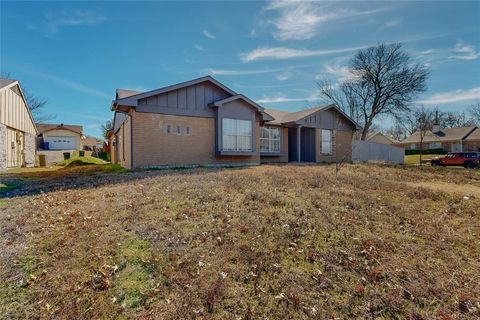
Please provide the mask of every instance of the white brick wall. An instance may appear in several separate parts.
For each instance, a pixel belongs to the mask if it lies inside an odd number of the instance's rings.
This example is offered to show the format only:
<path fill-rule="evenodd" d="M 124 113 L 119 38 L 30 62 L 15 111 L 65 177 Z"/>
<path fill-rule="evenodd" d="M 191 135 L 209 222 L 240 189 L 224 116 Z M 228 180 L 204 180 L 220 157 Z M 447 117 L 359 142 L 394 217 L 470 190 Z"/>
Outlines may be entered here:
<path fill-rule="evenodd" d="M 6 130 L 7 130 L 5 125 L 0 123 L 0 170 L 3 169 L 5 169 L 7 165 L 6 160 L 6 146 Z"/>
<path fill-rule="evenodd" d="M 33 134 L 28 133 L 24 133 L 25 147 L 25 151 L 24 149 L 25 155 L 25 163 L 26 167 L 31 167 L 35 166 L 36 144 L 36 136 Z"/>

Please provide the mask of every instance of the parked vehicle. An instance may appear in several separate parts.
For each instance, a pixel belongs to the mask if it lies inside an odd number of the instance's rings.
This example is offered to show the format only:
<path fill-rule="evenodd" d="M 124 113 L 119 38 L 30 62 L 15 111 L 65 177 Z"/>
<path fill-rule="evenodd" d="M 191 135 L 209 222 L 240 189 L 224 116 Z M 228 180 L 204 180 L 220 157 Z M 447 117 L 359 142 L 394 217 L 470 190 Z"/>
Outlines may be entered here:
<path fill-rule="evenodd" d="M 474 152 L 449 152 L 446 156 L 442 157 L 436 157 L 431 160 L 431 166 L 462 166 L 466 168 L 480 168 L 480 153 Z"/>

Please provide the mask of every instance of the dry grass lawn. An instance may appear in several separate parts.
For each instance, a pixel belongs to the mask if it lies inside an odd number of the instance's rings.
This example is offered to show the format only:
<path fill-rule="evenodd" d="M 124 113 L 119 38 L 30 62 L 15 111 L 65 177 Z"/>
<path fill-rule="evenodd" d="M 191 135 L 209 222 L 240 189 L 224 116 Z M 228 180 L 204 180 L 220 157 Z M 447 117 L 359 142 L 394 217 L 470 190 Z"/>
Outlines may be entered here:
<path fill-rule="evenodd" d="M 480 313 L 480 195 L 470 191 L 480 187 L 480 171 L 425 167 L 401 167 L 367 164 L 345 166 L 336 177 L 333 166 L 264 166 L 240 169 L 210 170 L 144 171 L 113 174 L 80 168 L 32 177 L 0 176 L 2 183 L 19 187 L 1 195 L 0 205 L 0 319 L 335 319 L 367 318 L 378 319 L 479 319 Z M 453 192 L 411 184 L 436 182 L 462 189 Z"/>
<path fill-rule="evenodd" d="M 404 157 L 404 161 L 406 165 L 420 165 L 420 155 L 416 154 L 417 155 L 407 155 Z M 446 155 L 442 154 L 423 154 L 422 157 L 422 161 L 427 161 L 428 159 L 428 162 L 424 162 L 424 165 L 430 165 L 430 160 L 436 157 L 443 157 Z"/>

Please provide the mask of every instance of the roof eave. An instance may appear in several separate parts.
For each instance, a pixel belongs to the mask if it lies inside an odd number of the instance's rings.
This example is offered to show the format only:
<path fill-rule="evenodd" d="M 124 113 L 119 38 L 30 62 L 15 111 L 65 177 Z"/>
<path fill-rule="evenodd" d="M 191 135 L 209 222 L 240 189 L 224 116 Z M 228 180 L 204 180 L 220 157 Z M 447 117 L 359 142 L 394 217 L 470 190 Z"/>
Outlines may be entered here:
<path fill-rule="evenodd" d="M 145 92 L 130 96 L 125 98 L 117 99 L 117 102 L 132 105 L 132 104 L 136 105 L 138 100 L 145 98 L 150 96 L 157 95 L 180 89 L 185 87 L 197 84 L 207 81 L 217 86 L 227 92 L 233 96 L 237 95 L 237 93 L 231 89 L 227 87 L 209 75 L 191 80 L 172 85 L 153 90 Z"/>

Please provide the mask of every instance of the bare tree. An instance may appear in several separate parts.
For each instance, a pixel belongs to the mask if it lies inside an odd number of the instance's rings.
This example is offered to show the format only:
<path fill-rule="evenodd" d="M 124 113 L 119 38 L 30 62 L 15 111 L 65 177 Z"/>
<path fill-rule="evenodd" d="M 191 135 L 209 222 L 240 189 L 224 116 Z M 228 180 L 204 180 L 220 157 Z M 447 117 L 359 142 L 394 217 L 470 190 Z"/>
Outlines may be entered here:
<path fill-rule="evenodd" d="M 410 104 L 417 94 L 426 90 L 426 81 L 430 72 L 424 65 L 412 63 L 408 54 L 402 50 L 402 45 L 399 43 L 390 45 L 382 44 L 359 51 L 351 61 L 349 71 L 351 76 L 336 88 L 326 80 L 318 83 L 321 95 L 328 100 L 337 105 L 354 119 L 363 125 L 361 140 L 365 140 L 374 120 L 383 115 L 397 116 L 410 110 Z"/>
<path fill-rule="evenodd" d="M 44 123 L 55 118 L 57 116 L 50 114 L 45 114 L 44 111 L 44 106 L 46 105 L 47 101 L 46 99 L 38 97 L 25 90 L 24 89 L 25 94 L 25 98 L 26 100 L 35 122 L 38 123 Z"/>
<path fill-rule="evenodd" d="M 450 111 L 444 112 L 441 111 L 437 108 L 435 108 L 434 111 L 436 115 L 435 122 L 436 120 L 437 124 L 444 128 L 452 128 L 470 126 L 475 125 L 475 121 L 467 116 L 465 112 L 454 112 Z"/>
<path fill-rule="evenodd" d="M 386 130 L 384 132 L 385 135 L 394 139 L 400 141 L 406 138 L 407 136 L 406 130 L 400 123 L 396 122 L 394 122 L 392 126 Z"/>
<path fill-rule="evenodd" d="M 480 101 L 477 101 L 477 102 L 473 104 L 470 106 L 468 111 L 471 118 L 471 119 L 475 124 L 480 126 Z"/>
<path fill-rule="evenodd" d="M 103 124 L 101 125 L 102 133 L 104 138 L 107 139 L 108 139 L 108 132 L 113 129 L 113 124 L 112 120 L 108 120 Z"/>
<path fill-rule="evenodd" d="M 413 110 L 413 114 L 416 120 L 417 124 L 417 130 L 419 133 L 420 138 L 419 157 L 419 162 L 421 166 L 422 164 L 423 146 L 423 142 L 426 135 L 432 128 L 436 114 L 435 110 L 430 109 L 425 107 L 422 105 Z"/>
<path fill-rule="evenodd" d="M 403 113 L 395 116 L 394 121 L 394 125 L 401 129 L 405 138 L 418 130 L 418 124 L 415 112 L 415 108 L 414 107 L 410 109 L 410 110 Z"/>
<path fill-rule="evenodd" d="M 338 153 L 341 146 L 335 133 L 339 132 L 338 130 L 340 126 L 344 123 L 341 118 L 341 116 L 337 114 L 335 117 L 335 120 L 333 129 L 332 133 L 334 134 L 333 139 L 334 144 L 332 145 L 332 149 L 334 146 L 335 166 L 335 177 L 338 178 L 338 174 L 345 164 L 349 162 L 352 159 L 353 151 L 354 146 L 352 144 L 352 148 L 349 148 L 348 151 L 342 154 Z"/>
<path fill-rule="evenodd" d="M 57 116 L 53 115 L 44 113 L 44 108 L 47 102 L 47 100 L 43 98 L 36 96 L 31 93 L 25 88 L 23 88 L 24 95 L 33 118 L 35 123 L 43 123 L 53 119 Z M 0 77 L 2 78 L 11 79 L 11 73 L 2 71 L 0 74 Z"/>

